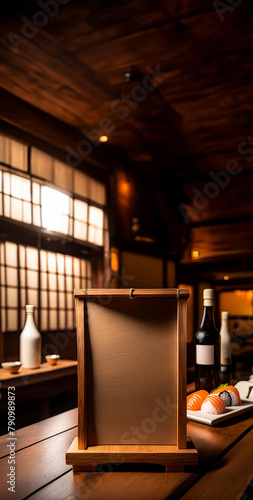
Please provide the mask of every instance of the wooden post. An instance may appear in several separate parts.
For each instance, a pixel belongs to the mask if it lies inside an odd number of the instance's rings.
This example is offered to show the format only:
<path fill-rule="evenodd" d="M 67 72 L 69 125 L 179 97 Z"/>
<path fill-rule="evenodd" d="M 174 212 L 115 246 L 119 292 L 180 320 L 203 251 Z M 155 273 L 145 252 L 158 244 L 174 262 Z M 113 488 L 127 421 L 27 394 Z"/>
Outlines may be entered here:
<path fill-rule="evenodd" d="M 78 448 L 83 450 L 87 448 L 87 378 L 86 361 L 85 330 L 84 326 L 85 318 L 85 305 L 84 301 L 78 297 L 75 298 L 76 308 L 76 320 L 77 342 L 78 375 Z"/>
<path fill-rule="evenodd" d="M 189 296 L 188 290 L 180 289 L 178 294 L 177 313 L 177 356 L 178 360 L 177 383 L 178 387 L 177 394 L 177 406 L 180 411 L 178 411 L 177 440 L 179 450 L 187 448 L 186 418 L 186 404 L 187 368 L 186 354 L 187 336 L 187 299 Z"/>

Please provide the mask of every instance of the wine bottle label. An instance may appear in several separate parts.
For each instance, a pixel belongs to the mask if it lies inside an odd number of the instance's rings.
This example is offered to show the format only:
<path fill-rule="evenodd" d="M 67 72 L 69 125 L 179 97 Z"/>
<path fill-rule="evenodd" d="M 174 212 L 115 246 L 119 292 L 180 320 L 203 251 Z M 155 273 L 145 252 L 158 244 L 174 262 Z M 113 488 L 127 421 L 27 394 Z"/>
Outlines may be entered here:
<path fill-rule="evenodd" d="M 214 350 L 214 345 L 196 345 L 196 364 L 203 365 L 213 365 L 215 364 L 214 359 L 215 361 Z"/>

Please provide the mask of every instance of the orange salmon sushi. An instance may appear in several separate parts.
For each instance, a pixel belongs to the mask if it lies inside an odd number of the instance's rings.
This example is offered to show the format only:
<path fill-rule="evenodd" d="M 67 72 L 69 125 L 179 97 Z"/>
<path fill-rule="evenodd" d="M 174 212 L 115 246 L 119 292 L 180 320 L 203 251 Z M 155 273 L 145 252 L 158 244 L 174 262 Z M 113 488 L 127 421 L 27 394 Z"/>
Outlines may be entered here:
<path fill-rule="evenodd" d="M 196 411 L 201 409 L 201 406 L 203 402 L 205 399 L 209 394 L 207 391 L 203 390 L 199 390 L 191 394 L 187 397 L 187 410 Z"/>
<path fill-rule="evenodd" d="M 201 407 L 201 411 L 205 412 L 204 413 L 217 415 L 225 412 L 226 408 L 225 403 L 221 397 L 217 394 L 212 393 L 207 396 L 203 403 Z"/>
<path fill-rule="evenodd" d="M 220 387 L 211 393 L 213 394 L 217 394 L 223 399 L 224 399 L 226 406 L 236 406 L 241 405 L 241 401 L 240 397 L 239 392 L 235 386 L 231 385 L 225 385 L 221 387 Z"/>

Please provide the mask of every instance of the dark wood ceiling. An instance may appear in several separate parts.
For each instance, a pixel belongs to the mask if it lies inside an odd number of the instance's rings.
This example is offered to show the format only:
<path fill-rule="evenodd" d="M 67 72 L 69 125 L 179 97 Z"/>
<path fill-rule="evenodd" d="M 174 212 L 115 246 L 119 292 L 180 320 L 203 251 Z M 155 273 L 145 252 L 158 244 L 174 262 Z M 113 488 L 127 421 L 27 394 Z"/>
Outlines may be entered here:
<path fill-rule="evenodd" d="M 190 227 L 189 250 L 197 246 L 208 257 L 205 245 L 213 229 L 220 244 L 215 243 L 213 252 L 218 254 L 229 241 L 223 238 L 224 232 L 235 233 L 227 249 L 228 253 L 233 249 L 237 233 L 239 240 L 247 238 L 247 245 L 236 245 L 236 252 L 252 253 L 253 219 L 252 185 L 253 175 L 253 150 L 251 137 L 253 133 L 253 55 L 252 5 L 250 1 L 232 2 L 219 2 L 195 0 L 116 0 L 65 0 L 17 1 L 9 0 L 0 4 L 1 19 L 0 74 L 1 119 L 34 134 L 42 139 L 64 149 L 68 144 L 76 151 L 78 141 L 92 137 L 94 128 L 102 133 L 101 120 L 108 119 L 112 131 L 108 133 L 108 144 L 92 147 L 92 154 L 83 158 L 103 168 L 103 153 L 113 148 L 122 153 L 141 175 L 147 176 L 149 186 L 154 183 L 157 203 L 164 219 L 167 208 L 173 206 L 178 218 Z M 211 181 L 210 172 L 227 171 L 231 164 L 239 170 L 229 177 L 229 184 L 214 195 L 206 186 Z M 206 189 L 208 201 L 204 207 L 193 205 L 196 189 L 203 194 Z M 29 130 L 30 118 L 37 108 L 33 131 Z M 128 82 L 125 76 L 129 71 L 132 76 Z M 19 117 L 15 116 L 15 109 L 21 110 Z M 45 25 L 38 29 L 38 23 Z"/>

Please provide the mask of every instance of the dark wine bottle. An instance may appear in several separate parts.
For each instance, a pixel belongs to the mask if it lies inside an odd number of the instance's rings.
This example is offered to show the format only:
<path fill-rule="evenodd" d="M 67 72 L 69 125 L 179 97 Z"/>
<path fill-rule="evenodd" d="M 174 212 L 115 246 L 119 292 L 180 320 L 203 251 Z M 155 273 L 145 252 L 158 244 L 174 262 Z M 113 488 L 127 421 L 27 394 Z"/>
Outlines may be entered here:
<path fill-rule="evenodd" d="M 220 335 L 218 330 L 216 329 L 215 324 L 213 310 L 213 301 L 214 293 L 213 289 L 205 289 L 203 292 L 204 305 L 203 314 L 199 331 L 195 335 L 195 353 L 196 357 L 195 366 L 195 378 L 196 390 L 204 389 L 210 392 L 219 385 L 220 357 Z"/>

